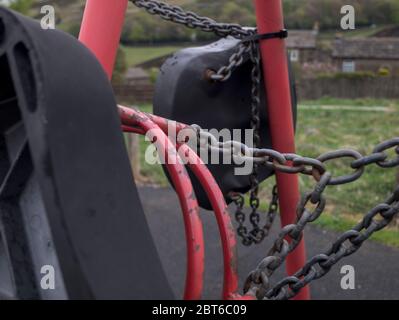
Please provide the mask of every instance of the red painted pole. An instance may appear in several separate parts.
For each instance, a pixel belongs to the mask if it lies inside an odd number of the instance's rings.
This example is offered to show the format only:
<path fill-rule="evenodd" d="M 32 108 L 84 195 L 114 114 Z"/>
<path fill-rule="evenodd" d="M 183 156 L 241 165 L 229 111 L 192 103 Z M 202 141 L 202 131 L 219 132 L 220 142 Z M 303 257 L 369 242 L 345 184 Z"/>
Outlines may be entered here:
<path fill-rule="evenodd" d="M 222 298 L 226 300 L 253 300 L 254 296 L 242 296 L 238 294 L 237 254 L 236 249 L 236 237 L 230 216 L 227 210 L 227 205 L 216 181 L 198 155 L 185 144 L 177 144 L 177 149 L 180 156 L 185 159 L 188 159 L 188 164 L 193 172 L 200 182 L 212 205 L 217 222 L 221 239 L 224 262 L 224 277 Z M 119 112 L 122 122 L 122 127 L 125 132 L 131 132 L 141 134 L 146 134 L 143 130 L 137 127 L 144 127 L 141 123 L 143 114 L 162 130 L 167 135 L 170 125 L 177 133 L 189 127 L 184 124 L 170 121 L 161 117 L 150 114 L 143 113 L 122 106 L 118 106 Z M 189 255 L 187 259 L 193 259 Z"/>
<path fill-rule="evenodd" d="M 96 56 L 102 65 L 108 76 L 111 79 L 122 30 L 126 11 L 127 10 L 128 0 L 87 0 L 81 28 L 79 38 Z"/>
<path fill-rule="evenodd" d="M 265 83 L 265 89 L 267 93 L 269 117 L 273 148 L 281 152 L 290 153 L 295 153 L 295 148 L 294 130 L 293 117 L 291 107 L 290 86 L 288 74 L 287 55 L 285 46 L 285 42 L 281 39 L 269 39 L 260 41 L 260 45 Z M 276 173 L 281 217 L 281 222 L 283 226 L 294 222 L 296 217 L 296 208 L 299 198 L 299 185 L 297 175 L 292 175 L 281 173 Z M 258 34 L 273 33 L 284 29 L 282 0 L 255 0 Z M 298 247 L 287 257 L 286 264 L 287 273 L 291 275 L 303 266 L 306 261 L 306 257 L 304 241 L 302 240 Z M 307 286 L 295 298 L 301 300 L 310 299 L 310 292 Z"/>

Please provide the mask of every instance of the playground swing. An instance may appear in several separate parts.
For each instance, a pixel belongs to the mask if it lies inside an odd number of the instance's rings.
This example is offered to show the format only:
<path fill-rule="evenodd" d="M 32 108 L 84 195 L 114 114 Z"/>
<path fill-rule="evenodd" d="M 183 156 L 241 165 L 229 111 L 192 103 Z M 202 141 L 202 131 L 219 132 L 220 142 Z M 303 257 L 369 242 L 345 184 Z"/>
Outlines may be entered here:
<path fill-rule="evenodd" d="M 308 298 L 308 284 L 324 275 L 342 258 L 354 253 L 375 232 L 387 226 L 399 211 L 399 189 L 365 215 L 361 222 L 334 242 L 329 250 L 305 261 L 302 234 L 307 223 L 315 221 L 322 213 L 326 203 L 323 192 L 328 186 L 350 183 L 360 178 L 368 165 L 375 164 L 383 168 L 399 167 L 399 137 L 378 144 L 371 155 L 363 156 L 354 150 L 340 150 L 326 153 L 315 159 L 295 154 L 293 142 L 295 105 L 294 94 L 289 82 L 280 0 L 256 1 L 258 32 L 235 25 L 219 23 L 161 2 L 150 0 L 131 0 L 134 4 L 165 19 L 227 37 L 214 46 L 182 51 L 173 58 L 181 62 L 177 67 L 170 61 L 162 68 L 165 72 L 158 81 L 153 115 L 116 105 L 105 71 L 110 78 L 128 0 L 88 0 L 86 7 L 80 39 L 96 56 L 103 68 L 89 50 L 73 38 L 58 31 L 43 31 L 38 23 L 5 9 L 0 9 L 0 129 L 0 212 L 1 216 L 0 267 L 0 294 L 2 298 L 41 299 L 107 299 L 170 299 L 174 297 L 163 270 L 143 213 L 120 134 L 120 121 L 124 132 L 151 135 L 178 196 L 182 208 L 187 241 L 187 265 L 184 299 L 201 298 L 204 249 L 197 197 L 201 206 L 213 209 L 220 233 L 224 260 L 223 299 L 271 299 Z M 277 177 L 278 194 L 274 188 L 270 219 L 276 214 L 278 196 L 283 227 L 267 256 L 247 278 L 242 296 L 238 287 L 235 235 L 225 200 L 237 202 L 241 224 L 243 202 L 239 193 L 250 191 L 252 211 L 250 218 L 254 228 L 249 234 L 242 224 L 238 233 L 247 245 L 260 242 L 267 234 L 268 228 L 259 228 L 257 191 L 259 182 L 274 173 Z M 255 164 L 254 174 L 239 179 L 233 175 L 233 165 L 222 168 L 206 166 L 185 141 L 174 141 L 166 136 L 171 126 L 177 131 L 186 130 L 207 143 L 201 147 L 228 152 L 235 158 L 250 157 Z M 189 126 L 184 123 L 230 129 L 251 127 L 255 132 L 255 147 L 251 148 L 238 141 L 223 144 L 199 126 Z M 213 123 L 200 112 L 186 112 L 188 99 L 193 99 L 193 107 L 205 105 L 223 114 L 233 106 L 242 117 L 239 122 L 235 117 Z M 40 290 L 40 266 L 51 263 L 62 276 L 55 291 Z M 327 169 L 326 162 L 351 157 L 352 174 L 336 178 Z M 313 176 L 317 185 L 298 201 L 297 173 Z M 285 260 L 290 275 L 272 286 L 270 278 Z M 198 75 L 188 98 L 179 86 L 194 75 Z M 189 175 L 181 163 L 169 163 L 168 158 L 176 156 L 188 159 Z M 220 92 L 220 98 L 211 100 L 209 91 Z M 389 160 L 387 150 L 395 150 L 396 158 Z M 266 87 L 267 99 L 262 94 L 262 84 Z M 264 82 L 261 76 L 263 66 Z"/>

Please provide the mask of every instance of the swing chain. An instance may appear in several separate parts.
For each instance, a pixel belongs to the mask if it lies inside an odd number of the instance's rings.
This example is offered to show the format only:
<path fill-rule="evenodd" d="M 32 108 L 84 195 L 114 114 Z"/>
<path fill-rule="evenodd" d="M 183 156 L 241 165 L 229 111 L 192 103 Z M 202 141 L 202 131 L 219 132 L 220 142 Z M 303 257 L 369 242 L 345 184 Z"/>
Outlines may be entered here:
<path fill-rule="evenodd" d="M 271 256 L 265 257 L 255 270 L 250 273 L 247 279 L 244 290 L 246 292 L 250 291 L 256 295 L 258 299 L 288 300 L 298 294 L 300 290 L 311 282 L 320 278 L 327 274 L 335 264 L 337 264 L 340 260 L 357 252 L 365 241 L 369 239 L 373 234 L 389 225 L 399 212 L 399 185 L 389 198 L 384 202 L 372 208 L 354 228 L 345 232 L 334 241 L 330 248 L 323 253 L 314 256 L 306 262 L 306 264 L 293 275 L 285 277 L 271 288 L 270 285 L 268 268 L 280 260 Z"/>
<path fill-rule="evenodd" d="M 178 6 L 155 0 L 129 0 L 136 6 L 145 10 L 152 15 L 156 15 L 167 21 L 171 21 L 175 23 L 183 25 L 191 29 L 199 29 L 205 32 L 211 32 L 220 37 L 224 37 L 231 36 L 238 39 L 244 39 L 254 34 L 255 30 L 245 28 L 238 24 L 224 23 L 220 23 L 208 17 L 199 16 L 199 15 L 193 12 L 184 10 Z"/>
<path fill-rule="evenodd" d="M 303 232 L 307 224 L 318 219 L 323 212 L 326 205 L 326 201 L 323 194 L 327 186 L 344 184 L 352 182 L 360 178 L 364 171 L 365 167 L 371 164 L 376 164 L 382 168 L 391 168 L 399 166 L 399 138 L 393 138 L 377 145 L 374 149 L 372 154 L 364 157 L 352 150 L 340 150 L 326 153 L 315 159 L 308 158 L 304 161 L 292 156 L 293 166 L 305 163 L 316 165 L 311 171 L 317 182 L 312 192 L 305 193 L 301 198 L 297 210 L 297 219 L 295 223 L 285 226 L 281 231 L 273 246 L 268 253 L 267 257 L 262 260 L 255 270 L 248 275 L 244 288 L 244 292 L 250 292 L 260 299 L 288 299 L 293 297 L 305 286 L 312 281 L 324 276 L 331 268 L 335 264 L 344 257 L 352 254 L 358 250 L 364 241 L 368 239 L 373 233 L 386 227 L 399 211 L 399 186 L 393 193 L 386 202 L 378 205 L 366 214 L 360 223 L 337 239 L 328 251 L 311 259 L 293 276 L 285 278 L 270 289 L 270 278 L 276 269 L 280 267 L 290 253 L 295 250 L 302 238 Z M 334 159 L 344 158 L 349 157 L 355 158 L 350 165 L 355 173 L 335 178 L 324 167 L 324 162 Z M 393 148 L 397 156 L 389 161 L 386 151 Z M 284 171 L 288 173 L 294 173 L 298 170 L 285 168 Z M 318 168 L 320 175 L 313 171 Z M 343 244 L 349 241 L 349 247 Z M 379 220 L 373 219 L 379 215 Z M 318 270 L 315 265 L 319 266 Z"/>
<path fill-rule="evenodd" d="M 229 59 L 229 63 L 225 66 L 223 66 L 216 72 L 212 70 L 209 70 L 210 72 L 208 76 L 211 80 L 215 81 L 224 82 L 230 79 L 232 74 L 235 69 L 242 65 L 245 60 L 244 57 L 249 51 L 250 53 L 252 48 L 251 44 L 241 42 L 238 46 L 238 50 L 231 55 Z"/>
<path fill-rule="evenodd" d="M 260 122 L 259 110 L 261 101 L 260 96 L 261 77 L 259 48 L 257 40 L 247 40 L 254 36 L 257 32 L 255 28 L 244 28 L 237 24 L 219 23 L 207 17 L 203 17 L 193 12 L 183 10 L 181 7 L 154 0 L 131 0 L 136 6 L 144 9 L 151 14 L 160 16 L 163 19 L 183 25 L 190 28 L 197 28 L 206 32 L 212 32 L 221 37 L 231 36 L 243 40 L 237 45 L 237 49 L 230 57 L 227 65 L 223 66 L 216 71 L 210 70 L 206 73 L 208 78 L 213 81 L 224 82 L 229 80 L 234 70 L 243 64 L 245 60 L 244 56 L 249 53 L 251 61 L 253 65 L 251 73 L 252 86 L 251 91 L 251 127 L 254 133 L 254 146 L 259 148 L 260 142 L 260 136 L 259 132 Z M 235 217 L 239 225 L 237 232 L 242 239 L 243 244 L 248 246 L 254 243 L 260 243 L 267 235 L 275 216 L 275 212 L 269 212 L 267 216 L 267 228 L 259 228 L 260 216 L 258 212 L 260 202 L 258 197 L 259 183 L 257 178 L 258 170 L 258 165 L 254 164 L 252 173 L 250 177 L 251 186 L 250 197 L 251 214 L 249 216 L 253 229 L 249 234 L 244 226 L 245 216 L 243 209 L 242 197 L 236 200 L 236 212 Z M 277 209 L 273 202 L 270 206 Z"/>
<path fill-rule="evenodd" d="M 374 164 L 382 168 L 391 168 L 399 166 L 399 137 L 392 138 L 381 143 L 375 147 L 370 155 L 364 156 L 357 151 L 352 149 L 341 149 L 324 153 L 316 158 L 305 157 L 294 153 L 282 153 L 272 149 L 266 149 L 252 148 L 238 141 L 233 141 L 220 142 L 209 132 L 202 130 L 198 125 L 192 125 L 191 128 L 202 142 L 199 146 L 203 149 L 214 152 L 229 153 L 236 164 L 249 163 L 257 164 L 279 172 L 290 174 L 301 174 L 313 177 L 316 182 L 321 182 L 324 174 L 328 171 L 326 166 L 327 162 L 335 161 L 347 159 L 352 159 L 348 166 L 353 172 L 337 177 L 332 177 L 327 183 L 327 185 L 341 185 L 351 183 L 359 179 L 364 173 L 366 167 Z M 397 155 L 389 160 L 388 150 L 391 150 Z M 317 197 L 315 196 L 312 201 Z"/>
<path fill-rule="evenodd" d="M 291 153 L 281 153 L 275 150 L 251 148 L 237 141 L 219 142 L 213 135 L 197 126 L 191 126 L 201 140 L 208 143 L 200 147 L 224 153 L 229 152 L 236 163 L 241 164 L 246 161 L 278 171 L 289 174 L 300 174 L 312 176 L 316 183 L 314 189 L 302 196 L 297 208 L 297 218 L 295 223 L 284 227 L 270 249 L 267 256 L 247 278 L 244 288 L 244 293 L 255 295 L 259 299 L 288 299 L 294 296 L 305 286 L 310 282 L 321 277 L 328 272 L 318 272 L 312 267 L 320 261 L 318 256 L 311 260 L 293 277 L 285 278 L 274 287 L 270 289 L 270 277 L 283 263 L 288 255 L 299 245 L 306 225 L 318 219 L 323 212 L 326 205 L 326 201 L 323 194 L 327 186 L 348 184 L 358 180 L 365 173 L 365 168 L 373 164 L 383 168 L 393 168 L 399 166 L 399 137 L 392 138 L 377 145 L 371 154 L 364 156 L 352 149 L 343 149 L 324 153 L 316 158 L 310 158 Z M 348 231 L 334 243 L 331 250 L 323 254 L 329 256 L 323 266 L 331 266 L 344 257 L 353 253 L 357 250 L 356 245 L 360 245 L 375 232 L 380 230 L 388 225 L 399 211 L 399 187 L 397 187 L 393 194 L 385 203 L 378 205 L 368 213 L 354 229 Z M 327 170 L 326 162 L 342 160 L 348 158 L 352 159 L 348 166 L 353 172 L 336 177 Z M 243 199 L 238 202 L 239 216 L 243 225 L 242 209 L 244 201 Z M 354 245 L 349 249 L 341 249 L 343 244 L 347 239 Z M 373 218 L 379 214 L 383 220 L 377 221 Z M 388 151 L 393 151 L 395 157 L 389 158 Z"/>
<path fill-rule="evenodd" d="M 236 206 L 235 218 L 238 224 L 237 231 L 238 236 L 242 239 L 242 245 L 248 246 L 261 243 L 268 235 L 278 212 L 278 201 L 277 186 L 274 186 L 272 192 L 272 199 L 270 203 L 268 211 L 266 215 L 266 220 L 264 225 L 261 229 L 259 226 L 260 220 L 260 216 L 257 209 L 259 206 L 259 200 L 250 200 L 250 201 L 255 209 L 252 208 L 252 211 L 250 215 L 250 220 L 253 228 L 249 233 L 248 230 L 244 225 L 246 218 L 244 210 L 244 205 L 245 203 L 244 196 L 240 194 L 232 194 L 231 198 Z"/>
<path fill-rule="evenodd" d="M 250 273 L 244 285 L 244 292 L 252 291 L 256 295 L 258 299 L 262 299 L 266 294 L 269 284 L 269 279 L 273 274 L 283 263 L 289 254 L 295 250 L 301 241 L 303 236 L 303 232 L 307 224 L 318 219 L 323 212 L 326 204 L 326 201 L 322 194 L 332 177 L 330 173 L 326 172 L 311 192 L 306 193 L 302 196 L 297 208 L 297 215 L 296 222 L 283 227 L 268 253 L 266 258 L 258 265 L 257 269 Z M 312 204 L 313 209 L 309 208 Z M 253 289 L 254 284 L 256 290 Z M 256 285 L 260 285 L 258 288 Z"/>
<path fill-rule="evenodd" d="M 251 209 L 249 217 L 252 226 L 252 230 L 248 233 L 248 229 L 244 226 L 245 218 L 245 213 L 243 212 L 244 198 L 242 195 L 235 196 L 233 200 L 236 206 L 236 210 L 235 217 L 238 224 L 237 233 L 242 240 L 243 245 L 248 246 L 261 243 L 268 235 L 276 216 L 278 208 L 278 203 L 277 188 L 275 185 L 273 188 L 272 200 L 269 206 L 269 210 L 266 215 L 266 222 L 263 228 L 259 227 L 260 219 L 259 209 L 260 203 L 258 195 L 259 189 L 259 183 L 257 178 L 258 172 L 258 164 L 254 163 L 252 173 L 250 177 L 251 188 L 249 201 Z M 259 49 L 257 43 L 253 42 L 251 44 L 250 58 L 253 64 L 251 75 L 252 83 L 251 95 L 252 99 L 251 104 L 251 127 L 254 133 L 254 146 L 257 147 L 260 145 L 260 136 L 259 132 L 260 126 L 260 118 L 259 114 L 260 106 L 260 88 L 261 82 Z"/>
<path fill-rule="evenodd" d="M 237 39 L 243 40 L 255 35 L 257 30 L 254 28 L 245 28 L 239 24 L 223 23 L 219 23 L 208 17 L 204 17 L 190 11 L 184 11 L 181 7 L 163 2 L 154 0 L 129 0 L 136 6 L 145 10 L 152 15 L 156 15 L 165 20 L 180 24 L 192 29 L 199 29 L 205 32 L 211 32 L 220 37 L 224 37 L 231 36 Z M 244 56 L 252 50 L 251 42 L 253 44 L 256 40 L 253 41 L 246 41 L 238 43 L 238 49 L 230 56 L 228 64 L 216 71 L 208 70 L 207 76 L 213 81 L 218 81 L 223 82 L 228 80 L 231 76 L 233 71 L 245 62 Z"/>

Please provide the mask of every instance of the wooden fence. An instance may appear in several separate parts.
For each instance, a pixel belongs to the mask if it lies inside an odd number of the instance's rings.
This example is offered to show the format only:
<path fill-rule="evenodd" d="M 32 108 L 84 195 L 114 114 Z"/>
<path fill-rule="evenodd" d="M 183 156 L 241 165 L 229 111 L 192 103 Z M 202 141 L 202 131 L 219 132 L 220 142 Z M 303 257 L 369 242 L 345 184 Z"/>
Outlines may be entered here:
<path fill-rule="evenodd" d="M 347 78 L 332 79 L 328 78 L 314 79 L 302 79 L 297 81 L 297 89 L 299 100 L 305 100 L 318 99 L 327 96 L 335 98 L 344 98 L 349 99 L 364 98 L 399 99 L 399 77 L 379 77 L 377 78 L 349 79 Z"/>
<path fill-rule="evenodd" d="M 147 103 L 151 102 L 154 92 L 154 86 L 150 83 L 136 83 L 138 84 L 120 85 L 114 85 L 114 91 L 115 95 L 119 101 L 126 103 L 133 104 Z"/>
<path fill-rule="evenodd" d="M 360 98 L 372 98 L 399 99 L 399 78 L 393 78 L 389 77 L 385 78 L 380 77 L 378 78 L 354 79 L 341 78 L 337 79 L 324 78 L 318 79 L 302 79 L 297 81 L 297 91 L 299 100 L 306 100 L 317 99 L 328 96 L 330 97 L 351 99 Z M 151 103 L 154 92 L 154 86 L 149 83 L 138 83 L 134 84 L 114 86 L 114 91 L 119 101 L 127 102 L 132 104 L 143 103 Z"/>

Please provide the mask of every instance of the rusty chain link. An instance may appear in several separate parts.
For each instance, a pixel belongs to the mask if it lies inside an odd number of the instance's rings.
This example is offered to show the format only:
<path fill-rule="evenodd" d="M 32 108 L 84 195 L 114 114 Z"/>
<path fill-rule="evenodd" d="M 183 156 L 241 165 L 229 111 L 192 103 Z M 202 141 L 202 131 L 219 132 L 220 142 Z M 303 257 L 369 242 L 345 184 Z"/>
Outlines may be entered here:
<path fill-rule="evenodd" d="M 269 205 L 268 210 L 266 214 L 266 220 L 264 226 L 262 227 L 259 226 L 261 219 L 259 212 L 258 213 L 259 200 L 254 200 L 258 202 L 256 206 L 256 211 L 251 207 L 250 221 L 252 226 L 252 230 L 248 231 L 247 227 L 244 225 L 246 218 L 244 210 L 244 205 L 245 203 L 244 196 L 238 193 L 232 193 L 231 198 L 236 205 L 235 218 L 238 224 L 237 233 L 241 240 L 243 245 L 248 246 L 261 243 L 268 235 L 278 212 L 278 201 L 277 186 L 274 186 L 272 190 L 272 199 Z"/>

